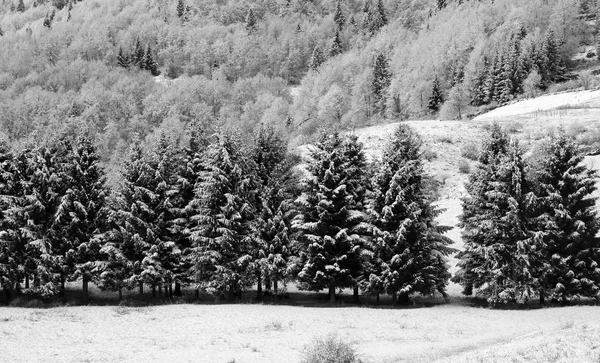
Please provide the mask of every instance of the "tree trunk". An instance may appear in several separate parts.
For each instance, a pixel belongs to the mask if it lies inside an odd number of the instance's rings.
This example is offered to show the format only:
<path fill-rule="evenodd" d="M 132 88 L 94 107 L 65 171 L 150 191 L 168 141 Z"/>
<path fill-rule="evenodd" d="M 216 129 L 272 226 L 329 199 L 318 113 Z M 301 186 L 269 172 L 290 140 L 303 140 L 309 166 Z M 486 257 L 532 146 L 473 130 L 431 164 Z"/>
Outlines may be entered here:
<path fill-rule="evenodd" d="M 9 305 L 10 299 L 10 293 L 9 289 L 5 286 L 3 288 L 3 300 L 5 305 Z"/>
<path fill-rule="evenodd" d="M 275 278 L 275 280 L 273 280 L 273 289 L 274 295 L 277 295 L 278 291 L 278 282 Z"/>
<path fill-rule="evenodd" d="M 376 304 L 379 305 L 380 301 L 380 295 L 378 292 L 376 295 Z"/>
<path fill-rule="evenodd" d="M 404 305 L 408 305 L 409 301 L 409 296 L 408 294 L 400 293 L 398 297 L 398 304 Z"/>
<path fill-rule="evenodd" d="M 142 295 L 143 295 L 144 291 L 144 287 L 143 282 L 140 282 L 139 285 L 139 294 Z"/>
<path fill-rule="evenodd" d="M 181 288 L 181 284 L 178 282 L 175 283 L 175 288 L 174 295 L 177 296 L 182 296 Z"/>
<path fill-rule="evenodd" d="M 163 287 L 161 286 L 159 286 L 158 291 L 158 296 L 161 297 L 163 296 Z"/>
<path fill-rule="evenodd" d="M 63 275 L 61 275 L 61 284 L 60 297 L 64 297 L 65 295 L 65 276 Z"/>
<path fill-rule="evenodd" d="M 83 303 L 87 305 L 89 301 L 89 297 L 88 280 L 88 276 L 85 274 L 83 274 L 82 279 L 83 300 Z"/>
<path fill-rule="evenodd" d="M 265 290 L 270 291 L 272 286 L 271 283 L 272 282 L 269 276 L 268 275 L 264 277 L 265 286 Z M 275 285 L 276 286 L 276 281 L 273 281 Z M 276 287 L 274 288 L 276 289 Z"/>
<path fill-rule="evenodd" d="M 200 297 L 199 290 L 200 289 L 196 288 L 195 293 L 195 298 L 196 300 L 200 300 Z M 179 296 L 181 296 L 180 294 Z"/>
<path fill-rule="evenodd" d="M 172 284 L 169 284 L 169 288 L 168 286 L 169 292 L 169 298 L 173 298 L 173 288 Z"/>
<path fill-rule="evenodd" d="M 333 304 L 334 303 L 336 302 L 335 291 L 335 285 L 332 283 L 330 283 L 329 286 L 329 302 Z"/>
<path fill-rule="evenodd" d="M 397 302 L 397 293 L 394 292 L 392 295 L 392 302 L 394 306 Z"/>
<path fill-rule="evenodd" d="M 119 301 L 122 301 L 123 299 L 122 288 L 120 285 L 118 289 Z"/>
<path fill-rule="evenodd" d="M 358 286 L 354 286 L 353 291 L 353 298 L 355 303 L 358 303 L 359 301 L 359 290 Z"/>
<path fill-rule="evenodd" d="M 156 297 L 156 286 L 152 286 L 152 296 L 153 298 Z"/>
<path fill-rule="evenodd" d="M 257 300 L 258 300 L 262 297 L 263 293 L 262 288 L 262 275 L 260 269 L 257 272 Z M 241 299 L 241 296 L 240 297 Z"/>
<path fill-rule="evenodd" d="M 25 288 L 28 289 L 29 289 L 29 276 L 27 273 L 25 276 Z"/>
<path fill-rule="evenodd" d="M 541 305 L 545 305 L 545 291 L 542 289 L 540 289 L 539 298 L 539 304 Z"/>

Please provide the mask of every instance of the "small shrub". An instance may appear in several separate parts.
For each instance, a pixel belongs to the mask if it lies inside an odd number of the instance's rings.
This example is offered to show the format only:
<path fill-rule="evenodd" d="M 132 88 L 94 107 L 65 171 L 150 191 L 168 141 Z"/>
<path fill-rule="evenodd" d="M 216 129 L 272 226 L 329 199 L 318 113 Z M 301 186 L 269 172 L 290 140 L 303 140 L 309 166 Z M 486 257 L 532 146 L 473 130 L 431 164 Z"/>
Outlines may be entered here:
<path fill-rule="evenodd" d="M 354 348 L 348 343 L 342 341 L 340 337 L 335 334 L 330 334 L 326 336 L 315 338 L 312 342 L 304 347 L 302 363 L 358 363 L 362 362 L 357 358 Z"/>
<path fill-rule="evenodd" d="M 433 150 L 429 147 L 426 146 L 422 148 L 422 156 L 426 159 L 424 160 L 430 161 L 435 160 L 438 156 L 438 154 Z"/>
<path fill-rule="evenodd" d="M 478 146 L 474 143 L 468 143 L 464 145 L 463 145 L 461 149 L 461 156 L 467 159 L 475 161 L 478 159 L 479 155 L 479 150 Z"/>
<path fill-rule="evenodd" d="M 465 174 L 469 174 L 471 170 L 471 166 L 469 162 L 465 159 L 460 159 L 458 163 L 458 168 L 459 172 Z"/>
<path fill-rule="evenodd" d="M 445 184 L 447 180 L 448 179 L 449 179 L 451 175 L 448 173 L 442 173 L 438 175 L 439 180 L 441 184 Z"/>
<path fill-rule="evenodd" d="M 592 57 L 596 56 L 596 52 L 592 50 L 591 50 L 587 52 L 586 57 L 589 58 L 594 58 Z"/>
<path fill-rule="evenodd" d="M 449 136 L 446 135 L 439 138 L 438 137 L 438 141 L 444 143 L 453 144 L 454 142 L 454 140 Z"/>
<path fill-rule="evenodd" d="M 274 330 L 278 331 L 282 330 L 282 325 L 280 321 L 270 321 L 265 327 L 266 330 Z"/>

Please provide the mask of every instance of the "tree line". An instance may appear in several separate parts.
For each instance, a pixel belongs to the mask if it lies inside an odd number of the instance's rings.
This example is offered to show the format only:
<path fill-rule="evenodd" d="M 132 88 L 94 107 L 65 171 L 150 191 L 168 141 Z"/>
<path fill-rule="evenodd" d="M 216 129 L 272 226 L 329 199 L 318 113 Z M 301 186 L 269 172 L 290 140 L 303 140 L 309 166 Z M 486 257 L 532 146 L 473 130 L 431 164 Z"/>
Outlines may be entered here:
<path fill-rule="evenodd" d="M 135 138 L 120 166 L 119 186 L 110 189 L 93 142 L 87 136 L 72 141 L 65 136 L 49 145 L 29 145 L 13 151 L 4 142 L 0 156 L 1 197 L 0 274 L 5 300 L 23 292 L 43 297 L 64 294 L 66 281 L 81 280 L 87 301 L 89 281 L 104 290 L 117 291 L 122 300 L 122 290 L 149 287 L 156 294 L 180 295 L 183 285 L 232 301 L 244 290 L 256 285 L 259 298 L 266 289 L 278 294 L 280 283 L 295 281 L 302 290 L 327 290 L 332 303 L 340 289 L 349 288 L 369 296 L 391 295 L 396 302 L 407 302 L 411 294 L 443 295 L 450 278 L 447 257 L 456 252 L 445 233 L 452 228 L 434 221 L 440 210 L 435 207 L 430 180 L 423 170 L 422 141 L 407 125 L 401 123 L 387 142 L 380 159 L 368 162 L 362 145 L 354 134 L 341 135 L 338 131 L 322 132 L 308 153 L 304 168 L 288 150 L 287 140 L 271 126 L 262 126 L 250 142 L 243 142 L 239 134 L 222 131 L 207 137 L 198 126 L 188 128 L 184 140 L 177 140 L 163 132 L 147 145 Z M 481 149 L 477 167 L 466 185 L 469 196 L 463 200 L 462 226 L 465 249 L 458 253 L 459 269 L 452 280 L 464 286 L 464 294 L 485 297 L 492 304 L 514 301 L 527 302 L 534 298 L 564 301 L 583 296 L 598 297 L 600 278 L 598 263 L 598 222 L 594 206 L 595 174 L 581 163 L 582 159 L 571 139 L 562 131 L 547 140 L 537 158 L 525 163 L 520 147 L 496 124 Z"/>

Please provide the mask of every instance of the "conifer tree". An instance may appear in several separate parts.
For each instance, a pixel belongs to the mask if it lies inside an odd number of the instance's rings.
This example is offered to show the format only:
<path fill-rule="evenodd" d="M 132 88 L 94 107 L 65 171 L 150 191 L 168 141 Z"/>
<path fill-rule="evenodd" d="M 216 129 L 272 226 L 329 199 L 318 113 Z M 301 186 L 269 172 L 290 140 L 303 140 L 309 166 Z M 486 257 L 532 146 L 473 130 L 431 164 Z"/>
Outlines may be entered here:
<path fill-rule="evenodd" d="M 378 295 L 382 293 L 399 295 L 401 301 L 406 302 L 410 293 L 432 294 L 437 291 L 446 297 L 445 288 L 450 277 L 446 256 L 455 251 L 449 246 L 453 241 L 442 235 L 452 228 L 438 225 L 434 220 L 440 211 L 431 204 L 430 196 L 426 193 L 420 138 L 406 124 L 401 124 L 396 130 L 384 149 L 382 158 L 375 167 L 377 171 L 373 178 L 373 195 L 369 210 L 373 226 L 373 239 L 369 246 L 372 256 L 364 272 L 366 276 L 364 288 L 369 295 Z"/>
<path fill-rule="evenodd" d="M 471 101 L 471 105 L 476 106 L 480 106 L 486 104 L 488 101 L 486 93 L 486 80 L 488 76 L 488 68 L 489 66 L 486 59 L 481 70 L 477 74 L 474 79 L 471 86 L 470 93 Z"/>
<path fill-rule="evenodd" d="M 466 186 L 469 196 L 463 200 L 463 213 L 460 218 L 464 231 L 465 250 L 458 254 L 460 268 L 453 279 L 464 287 L 464 293 L 468 295 L 474 293 L 487 298 L 491 304 L 510 301 L 527 302 L 539 286 L 531 268 L 529 257 L 534 249 L 535 237 L 531 232 L 528 218 L 532 199 L 531 187 L 525 177 L 526 167 L 517 143 L 509 141 L 507 135 L 495 123 L 490 136 L 483 146 L 476 171 L 472 173 Z"/>
<path fill-rule="evenodd" d="M 364 161 L 364 152 L 360 146 L 354 159 L 349 158 L 350 153 L 338 131 L 331 134 L 322 133 L 315 148 L 311 153 L 311 162 L 309 166 L 310 177 L 303 183 L 303 194 L 298 200 L 300 212 L 293 225 L 300 233 L 299 242 L 302 247 L 300 252 L 298 281 L 301 289 L 318 291 L 325 288 L 329 290 L 330 302 L 335 302 L 335 290 L 341 288 L 354 286 L 361 269 L 360 262 L 361 247 L 364 243 L 364 231 L 362 231 L 364 215 L 360 210 L 360 202 L 357 197 L 356 181 L 360 175 L 355 167 L 360 160 Z"/>
<path fill-rule="evenodd" d="M 176 9 L 177 13 L 177 16 L 182 20 L 185 13 L 185 5 L 184 0 L 178 0 Z"/>
<path fill-rule="evenodd" d="M 192 270 L 196 275 L 197 286 L 217 297 L 225 295 L 231 301 L 246 287 L 252 283 L 252 271 L 247 271 L 252 261 L 251 251 L 252 222 L 255 218 L 252 197 L 253 191 L 252 178 L 241 144 L 230 135 L 220 133 L 206 151 L 203 168 L 195 187 L 195 198 L 188 206 L 196 213 L 191 217 L 194 224 L 190 229 L 190 236 L 195 264 Z"/>
<path fill-rule="evenodd" d="M 434 79 L 432 87 L 432 93 L 428 101 L 428 109 L 432 111 L 433 112 L 437 112 L 440 108 L 444 101 L 441 91 L 440 83 L 438 78 L 437 75 Z"/>
<path fill-rule="evenodd" d="M 4 35 L 3 29 L 2 29 L 0 25 L 0 37 Z"/>
<path fill-rule="evenodd" d="M 342 46 L 342 42 L 340 36 L 339 30 L 336 30 L 335 34 L 329 49 L 329 55 L 330 57 L 334 57 L 342 53 L 343 49 Z"/>
<path fill-rule="evenodd" d="M 201 172 L 205 171 L 203 161 L 208 142 L 206 137 L 203 131 L 196 122 L 192 122 L 187 130 L 189 137 L 187 146 L 183 149 L 181 157 L 181 164 L 177 171 L 176 188 L 178 192 L 174 197 L 172 202 L 173 208 L 173 214 L 177 217 L 173 220 L 172 233 L 177 247 L 181 252 L 182 256 L 178 265 L 173 268 L 173 276 L 175 283 L 175 296 L 181 296 L 181 285 L 189 283 L 193 281 L 193 276 L 190 276 L 189 270 L 193 266 L 194 260 L 191 242 L 188 235 L 188 230 L 194 226 L 192 219 L 195 210 L 188 206 L 195 197 L 194 189 Z"/>
<path fill-rule="evenodd" d="M 148 70 L 153 76 L 157 76 L 160 75 L 160 71 L 158 69 L 158 65 L 154 59 L 152 53 L 152 49 L 150 44 L 148 44 L 142 60 L 142 69 Z"/>
<path fill-rule="evenodd" d="M 369 5 L 365 4 L 363 11 L 366 9 L 366 18 L 364 22 L 364 26 L 368 34 L 373 35 L 379 32 L 380 29 L 388 23 L 386 12 L 382 0 L 378 0 L 376 6 Z"/>
<path fill-rule="evenodd" d="M 143 60 L 145 55 L 144 50 L 141 45 L 139 38 L 137 38 L 135 44 L 133 52 L 130 58 L 130 63 L 137 67 L 141 69 L 144 69 L 144 65 Z"/>
<path fill-rule="evenodd" d="M 20 12 L 24 12 L 25 10 L 25 6 L 23 0 L 18 0 L 17 7 L 16 6 L 16 11 Z"/>
<path fill-rule="evenodd" d="M 0 287 L 3 291 L 3 298 L 5 303 L 8 304 L 11 297 L 11 292 L 20 287 L 18 285 L 22 277 L 22 273 L 21 269 L 23 265 L 24 246 L 19 243 L 18 235 L 18 231 L 12 223 L 8 214 L 13 202 L 13 198 L 16 197 L 14 167 L 13 156 L 4 140 L 0 141 L 0 228 L 3 232 L 0 233 Z"/>
<path fill-rule="evenodd" d="M 250 8 L 247 14 L 246 19 L 246 29 L 249 33 L 253 33 L 257 31 L 258 30 L 258 26 L 256 17 L 254 12 L 252 8 Z"/>
<path fill-rule="evenodd" d="M 62 265 L 67 277 L 72 280 L 82 277 L 84 297 L 88 299 L 88 282 L 95 278 L 96 262 L 99 258 L 101 245 L 100 238 L 106 230 L 107 209 L 106 200 L 108 193 L 105 183 L 104 173 L 100 165 L 100 159 L 95 147 L 88 138 L 82 137 L 77 142 L 76 147 L 67 154 L 63 166 L 65 175 L 68 182 L 68 188 L 61 198 L 59 206 L 54 217 L 53 227 L 62 240 L 61 245 L 64 252 Z"/>
<path fill-rule="evenodd" d="M 46 14 L 46 15 L 43 22 L 43 26 L 49 28 L 51 28 L 52 24 L 52 21 L 48 14 Z"/>
<path fill-rule="evenodd" d="M 552 30 L 548 30 L 545 35 L 540 48 L 540 52 L 537 63 L 540 75 L 542 78 L 542 84 L 546 86 L 561 79 L 564 74 L 564 69 L 561 61 L 555 34 Z"/>
<path fill-rule="evenodd" d="M 288 266 L 293 255 L 290 223 L 295 211 L 293 200 L 297 193 L 297 178 L 292 168 L 294 163 L 287 153 L 287 143 L 279 133 L 271 126 L 262 125 L 255 136 L 251 156 L 255 166 L 258 188 L 256 203 L 257 216 L 254 225 L 255 236 L 254 251 L 254 267 L 257 271 L 259 295 L 262 287 L 262 278 L 269 288 L 270 283 L 274 284 L 274 292 L 277 293 L 278 287 L 277 283 L 288 278 Z"/>
<path fill-rule="evenodd" d="M 337 30 L 342 31 L 346 21 L 346 18 L 343 12 L 341 4 L 341 0 L 337 0 L 336 5 L 336 7 L 334 15 L 334 22 L 336 23 L 337 29 Z"/>
<path fill-rule="evenodd" d="M 389 65 L 386 57 L 383 53 L 379 53 L 375 59 L 373 69 L 373 76 L 372 87 L 374 102 L 374 109 L 382 113 L 385 112 L 385 95 L 388 88 L 391 82 L 392 76 L 389 69 Z"/>
<path fill-rule="evenodd" d="M 446 7 L 447 3 L 446 4 L 447 0 L 436 0 L 436 2 L 438 10 L 441 10 Z"/>
<path fill-rule="evenodd" d="M 317 70 L 320 66 L 325 61 L 323 53 L 318 45 L 316 45 L 314 49 L 311 57 L 309 61 L 309 68 L 313 70 Z"/>
<path fill-rule="evenodd" d="M 129 56 L 126 54 L 124 52 L 121 46 L 120 48 L 119 46 L 119 50 L 117 58 L 117 62 L 119 66 L 125 68 L 129 68 L 130 62 Z"/>
<path fill-rule="evenodd" d="M 543 304 L 545 295 L 563 302 L 575 296 L 585 296 L 597 298 L 600 291 L 600 273 L 598 269 L 600 246 L 597 234 L 600 227 L 595 209 L 595 198 L 593 194 L 596 189 L 595 182 L 596 174 L 582 163 L 583 157 L 575 145 L 572 138 L 567 135 L 563 129 L 558 134 L 551 137 L 544 145 L 543 156 L 535 177 L 537 196 L 537 208 L 534 220 L 536 230 L 540 234 L 538 250 L 542 250 L 536 272 L 541 283 L 540 299 Z"/>

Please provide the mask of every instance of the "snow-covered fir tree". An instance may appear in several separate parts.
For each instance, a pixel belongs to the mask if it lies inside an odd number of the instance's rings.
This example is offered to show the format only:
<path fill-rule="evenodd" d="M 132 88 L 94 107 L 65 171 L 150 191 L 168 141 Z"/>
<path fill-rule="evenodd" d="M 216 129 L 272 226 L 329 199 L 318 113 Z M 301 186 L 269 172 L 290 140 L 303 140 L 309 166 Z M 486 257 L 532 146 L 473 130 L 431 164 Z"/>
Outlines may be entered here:
<path fill-rule="evenodd" d="M 369 209 L 373 225 L 372 240 L 369 245 L 371 256 L 364 270 L 365 276 L 364 289 L 369 295 L 390 294 L 399 297 L 399 301 L 406 302 L 410 294 L 417 293 L 428 295 L 439 292 L 445 297 L 445 288 L 450 277 L 447 264 L 447 256 L 454 251 L 449 245 L 453 242 L 448 238 L 442 235 L 452 227 L 438 225 L 433 219 L 441 212 L 431 204 L 432 200 L 426 189 L 420 138 L 406 124 L 400 124 L 385 147 L 382 158 L 375 166 L 376 173 L 373 178 L 373 194 Z"/>
<path fill-rule="evenodd" d="M 300 271 L 298 275 L 298 281 L 302 289 L 317 291 L 328 288 L 330 301 L 335 302 L 336 289 L 357 285 L 355 279 L 360 273 L 361 248 L 364 244 L 364 215 L 361 211 L 361 201 L 357 199 L 361 189 L 357 185 L 361 173 L 356 168 L 357 163 L 364 162 L 364 153 L 361 146 L 357 146 L 357 150 L 349 151 L 354 147 L 348 147 L 346 142 L 338 132 L 329 133 L 323 132 L 311 153 L 311 160 L 308 169 L 311 175 L 303 183 L 303 193 L 297 201 L 300 212 L 293 225 L 301 233 L 298 237 L 301 248 L 299 258 Z M 354 158 L 349 157 L 354 154 Z"/>
<path fill-rule="evenodd" d="M 600 227 L 595 209 L 596 198 L 592 196 L 596 188 L 596 173 L 583 164 L 583 156 L 574 143 L 572 138 L 566 134 L 564 130 L 559 130 L 558 134 L 551 136 L 544 146 L 541 160 L 535 176 L 537 200 L 537 208 L 534 220 L 535 228 L 540 234 L 538 249 L 542 250 L 536 270 L 541 285 L 540 299 L 543 303 L 546 296 L 563 302 L 574 297 L 583 296 L 597 298 L 600 291 L 600 242 L 597 236 Z"/>
<path fill-rule="evenodd" d="M 535 244 L 535 239 L 530 230 L 528 217 L 534 197 L 529 183 L 526 178 L 526 166 L 522 158 L 522 153 L 516 141 L 511 142 L 499 125 L 494 124 L 490 136 L 483 145 L 477 168 L 470 176 L 466 188 L 469 196 L 463 199 L 463 213 L 460 218 L 464 230 L 462 235 L 466 248 L 458 254 L 459 262 L 459 270 L 452 280 L 464 286 L 464 293 L 469 295 L 474 293 L 487 298 L 491 304 L 512 301 L 527 302 L 537 288 L 537 281 L 532 273 L 529 257 Z"/>
<path fill-rule="evenodd" d="M 195 191 L 195 198 L 188 207 L 195 212 L 191 218 L 194 225 L 189 230 L 195 264 L 192 269 L 195 275 L 197 286 L 217 297 L 225 296 L 230 300 L 234 300 L 241 290 L 252 283 L 253 271 L 248 271 L 252 260 L 252 224 L 255 217 L 255 212 L 252 199 L 255 190 L 252 173 L 248 168 L 248 161 L 240 141 L 234 136 L 220 132 L 205 152 L 203 170 L 199 176 Z"/>

